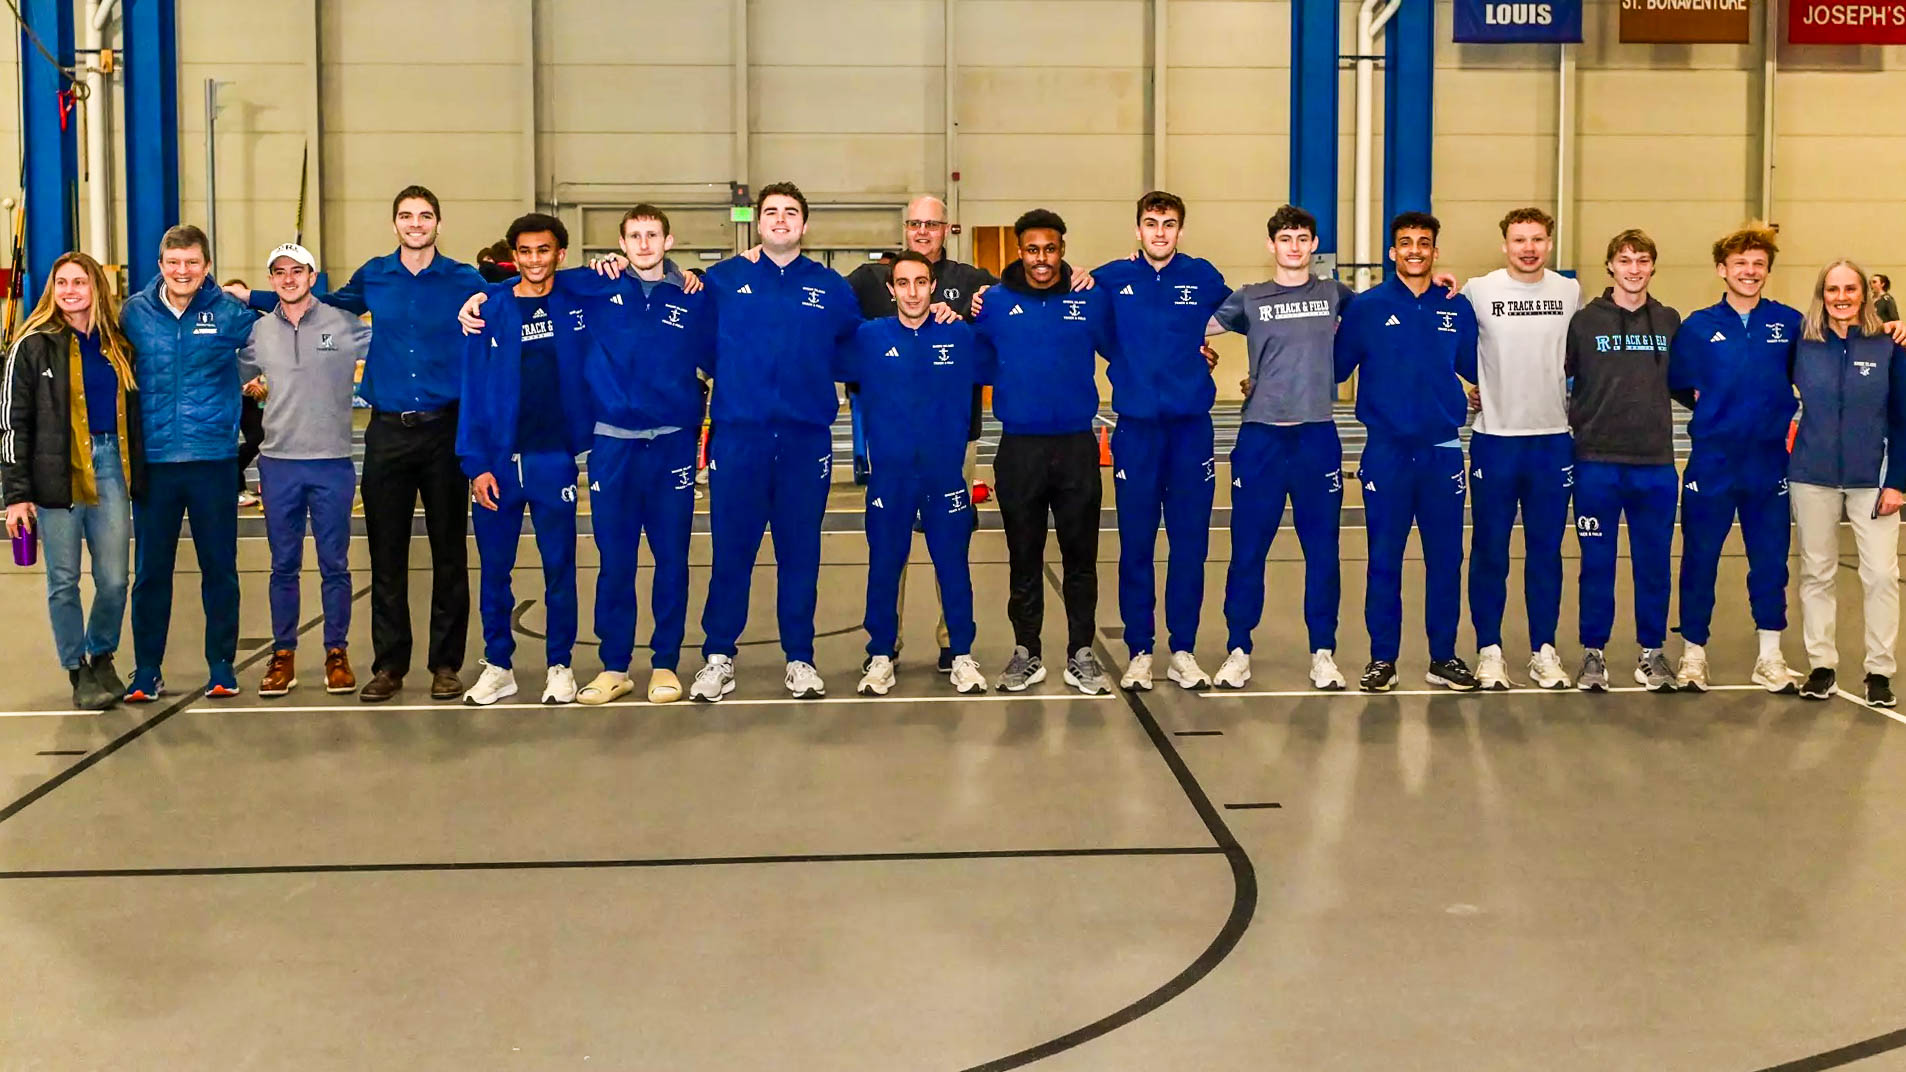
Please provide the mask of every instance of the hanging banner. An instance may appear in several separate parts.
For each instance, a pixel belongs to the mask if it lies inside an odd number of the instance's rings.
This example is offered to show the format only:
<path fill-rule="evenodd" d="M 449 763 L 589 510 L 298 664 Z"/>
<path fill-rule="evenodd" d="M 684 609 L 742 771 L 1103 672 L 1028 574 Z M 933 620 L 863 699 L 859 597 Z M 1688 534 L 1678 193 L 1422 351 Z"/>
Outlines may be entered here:
<path fill-rule="evenodd" d="M 1582 0 L 1454 0 L 1454 41 L 1458 43 L 1579 43 L 1582 39 Z"/>
<path fill-rule="evenodd" d="M 1619 40 L 1624 43 L 1726 43 L 1745 44 L 1750 41 L 1750 0 L 1620 0 Z"/>
<path fill-rule="evenodd" d="M 1790 0 L 1788 24 L 1789 41 L 1796 44 L 1906 44 L 1906 0 Z"/>

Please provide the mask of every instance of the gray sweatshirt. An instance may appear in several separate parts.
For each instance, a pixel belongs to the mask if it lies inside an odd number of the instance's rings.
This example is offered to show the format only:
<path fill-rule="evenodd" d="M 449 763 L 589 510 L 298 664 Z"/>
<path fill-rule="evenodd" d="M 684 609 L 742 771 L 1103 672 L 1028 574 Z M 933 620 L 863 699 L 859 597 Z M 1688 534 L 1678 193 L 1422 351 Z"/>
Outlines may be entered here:
<path fill-rule="evenodd" d="M 289 460 L 349 459 L 352 451 L 352 397 L 357 364 L 367 353 L 372 328 L 350 312 L 315 302 L 295 327 L 284 314 L 282 305 L 255 321 L 249 341 L 241 353 L 241 377 L 245 383 L 262 373 L 268 392 L 263 411 L 264 440 L 260 451 L 266 457 Z"/>
<path fill-rule="evenodd" d="M 1224 329 L 1246 335 L 1250 356 L 1251 393 L 1243 407 L 1244 422 L 1278 424 L 1330 422 L 1337 392 L 1332 348 L 1339 316 L 1353 292 L 1335 280 L 1314 278 L 1293 288 L 1269 281 L 1248 285 L 1233 292 L 1213 316 Z"/>

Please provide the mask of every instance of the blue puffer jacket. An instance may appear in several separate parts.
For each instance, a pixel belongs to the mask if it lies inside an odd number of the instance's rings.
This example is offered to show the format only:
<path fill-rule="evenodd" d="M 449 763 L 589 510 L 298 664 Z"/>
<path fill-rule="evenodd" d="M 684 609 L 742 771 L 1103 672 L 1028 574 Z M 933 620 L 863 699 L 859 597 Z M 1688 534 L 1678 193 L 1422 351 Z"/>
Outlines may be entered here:
<path fill-rule="evenodd" d="M 147 462 L 160 463 L 227 460 L 236 458 L 240 404 L 239 354 L 258 315 L 224 292 L 208 277 L 183 315 L 175 316 L 163 297 L 163 277 L 156 277 L 149 286 L 126 301 L 121 314 L 122 330 L 136 352 L 136 376 L 144 407 L 142 421 Z"/>

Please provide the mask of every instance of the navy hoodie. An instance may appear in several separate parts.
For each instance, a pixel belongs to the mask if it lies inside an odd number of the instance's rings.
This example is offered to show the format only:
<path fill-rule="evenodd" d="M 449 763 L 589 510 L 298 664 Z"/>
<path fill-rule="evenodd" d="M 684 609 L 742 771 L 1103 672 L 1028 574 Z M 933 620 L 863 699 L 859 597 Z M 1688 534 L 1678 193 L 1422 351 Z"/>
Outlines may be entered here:
<path fill-rule="evenodd" d="M 1461 380 L 1475 382 L 1477 375 L 1477 322 L 1469 300 L 1432 283 L 1419 298 L 1395 276 L 1358 296 L 1343 311 L 1334 346 L 1337 381 L 1342 382 L 1361 367 L 1356 396 L 1356 416 L 1375 435 L 1413 446 L 1434 446 L 1456 440 L 1468 413 L 1468 402 Z"/>
<path fill-rule="evenodd" d="M 715 422 L 755 425 L 792 424 L 826 427 L 833 423 L 839 410 L 833 370 L 839 346 L 861 323 L 858 301 L 843 276 L 805 256 L 797 256 L 783 269 L 763 253 L 754 263 L 739 255 L 719 262 L 705 273 L 705 291 L 718 314 L 711 415 Z"/>
<path fill-rule="evenodd" d="M 949 473 L 957 480 L 964 462 L 973 386 L 990 382 L 993 360 L 991 348 L 967 322 L 940 324 L 930 318 L 918 328 L 907 328 L 897 316 L 866 321 L 842 348 L 838 377 L 859 384 L 858 408 L 865 428 L 869 461 L 874 468 L 901 467 L 928 473 Z"/>
<path fill-rule="evenodd" d="M 1797 343 L 1794 376 L 1802 404 L 1801 417 L 1788 469 L 1791 481 L 1838 488 L 1867 488 L 1883 486 L 1906 491 L 1906 458 L 1889 461 L 1890 445 L 1906 441 L 1906 352 L 1885 335 L 1863 336 L 1855 326 L 1844 339 L 1827 330 L 1822 341 L 1803 340 Z"/>
<path fill-rule="evenodd" d="M 557 272 L 556 287 L 572 295 L 584 312 L 589 336 L 584 365 L 585 379 L 594 403 L 595 420 L 619 429 L 637 431 L 666 427 L 698 428 L 704 412 L 698 374 L 712 369 L 715 332 L 715 311 L 705 291 L 690 295 L 681 290 L 685 275 L 671 262 L 665 262 L 664 279 L 646 290 L 630 270 L 613 281 L 582 268 Z"/>
<path fill-rule="evenodd" d="M 1209 414 L 1216 400 L 1215 382 L 1202 354 L 1207 323 L 1230 293 L 1221 273 L 1207 261 L 1178 252 L 1159 270 L 1142 258 L 1116 260 L 1093 271 L 1097 288 L 1106 291 L 1112 309 L 1113 349 L 1107 356 L 1112 408 L 1118 415 L 1142 418 L 1168 418 Z"/>
<path fill-rule="evenodd" d="M 1042 291 L 1027 285 L 1023 265 L 1016 262 L 1005 269 L 1000 286 L 987 297 L 973 326 L 998 355 L 994 378 L 993 409 L 1005 433 L 1019 435 L 1059 435 L 1090 431 L 1099 406 L 1094 354 L 1111 352 L 1110 312 L 1103 283 L 1089 291 L 1071 292 L 1071 268 L 1062 264 L 1058 283 Z"/>
<path fill-rule="evenodd" d="M 457 425 L 456 450 L 464 473 L 473 479 L 483 473 L 499 471 L 514 455 L 521 388 L 523 318 L 510 281 L 485 287 L 484 331 L 466 338 L 460 376 L 461 403 Z M 557 326 L 555 336 L 560 395 L 564 402 L 565 447 L 572 455 L 587 452 L 593 441 L 594 414 L 582 368 L 590 339 L 582 310 L 563 288 L 555 287 L 545 300 L 545 307 Z"/>
<path fill-rule="evenodd" d="M 1798 310 L 1764 298 L 1753 307 L 1744 326 L 1738 313 L 1724 300 L 1689 314 L 1671 342 L 1670 388 L 1699 392 L 1688 427 L 1695 458 L 1785 454 L 1785 439 L 1797 405 L 1793 390 L 1794 347 L 1801 334 L 1802 317 Z"/>

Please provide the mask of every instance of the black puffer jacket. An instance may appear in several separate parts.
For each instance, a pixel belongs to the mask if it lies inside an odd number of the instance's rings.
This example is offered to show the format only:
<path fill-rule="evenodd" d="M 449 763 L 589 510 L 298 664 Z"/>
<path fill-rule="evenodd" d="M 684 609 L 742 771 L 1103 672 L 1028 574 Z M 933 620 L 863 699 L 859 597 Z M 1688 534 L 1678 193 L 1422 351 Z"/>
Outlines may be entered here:
<path fill-rule="evenodd" d="M 46 507 L 69 508 L 72 504 L 71 334 L 66 330 L 34 333 L 19 339 L 8 353 L 0 383 L 0 486 L 7 506 L 27 502 Z M 126 463 L 128 492 L 134 499 L 141 496 L 144 486 L 144 460 L 138 391 L 125 392 Z"/>

